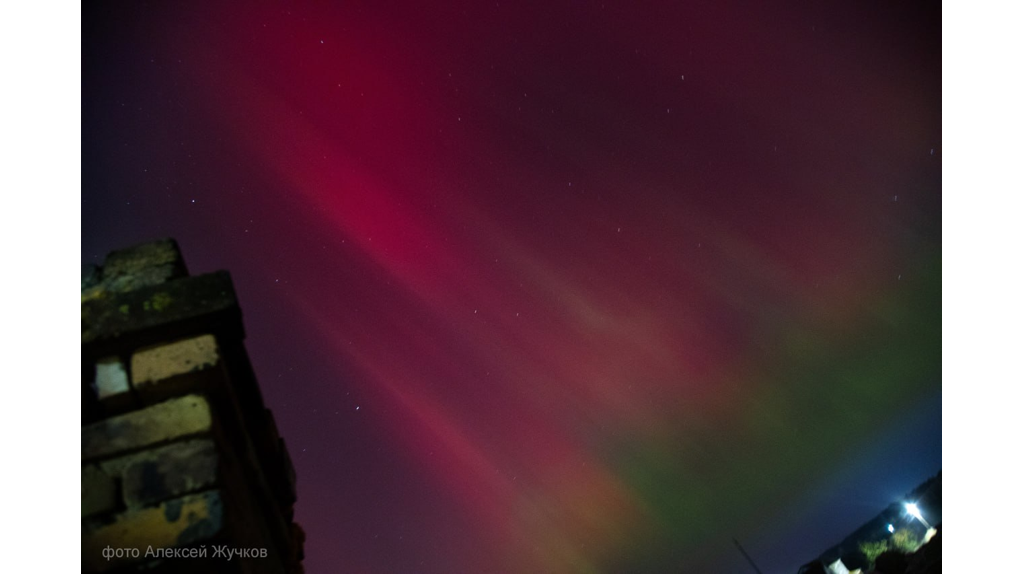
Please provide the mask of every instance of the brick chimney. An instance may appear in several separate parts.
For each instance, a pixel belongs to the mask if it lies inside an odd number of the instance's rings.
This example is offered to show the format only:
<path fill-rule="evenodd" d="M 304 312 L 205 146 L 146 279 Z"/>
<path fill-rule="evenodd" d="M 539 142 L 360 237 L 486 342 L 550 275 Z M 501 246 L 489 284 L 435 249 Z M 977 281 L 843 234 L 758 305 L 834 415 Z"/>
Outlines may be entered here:
<path fill-rule="evenodd" d="M 101 267 L 83 266 L 82 279 L 82 564 L 83 572 L 301 574 L 304 533 L 294 521 L 295 475 L 284 441 L 279 435 L 271 412 L 266 409 L 243 343 L 244 333 L 240 310 L 229 273 L 223 271 L 190 277 L 176 243 L 169 238 L 110 253 Z"/>

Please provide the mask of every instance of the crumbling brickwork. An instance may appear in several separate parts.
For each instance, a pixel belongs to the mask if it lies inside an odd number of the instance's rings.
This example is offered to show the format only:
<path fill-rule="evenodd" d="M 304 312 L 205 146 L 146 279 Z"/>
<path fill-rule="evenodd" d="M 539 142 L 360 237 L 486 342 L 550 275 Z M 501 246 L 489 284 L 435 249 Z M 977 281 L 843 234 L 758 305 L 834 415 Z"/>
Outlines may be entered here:
<path fill-rule="evenodd" d="M 291 461 L 270 411 L 266 409 L 244 346 L 241 313 L 229 275 L 225 271 L 190 277 L 175 241 L 165 239 L 109 254 L 102 267 L 85 266 L 82 277 L 82 572 L 233 572 L 249 574 L 300 574 L 304 533 L 293 521 L 295 477 Z"/>

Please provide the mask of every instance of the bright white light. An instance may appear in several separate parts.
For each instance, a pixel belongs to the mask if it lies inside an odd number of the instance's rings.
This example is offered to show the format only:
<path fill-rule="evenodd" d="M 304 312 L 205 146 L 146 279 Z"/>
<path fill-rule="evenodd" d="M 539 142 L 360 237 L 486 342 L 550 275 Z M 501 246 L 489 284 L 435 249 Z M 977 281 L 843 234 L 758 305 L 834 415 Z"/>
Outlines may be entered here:
<path fill-rule="evenodd" d="M 916 503 L 906 503 L 905 506 L 907 513 L 915 517 L 920 520 L 924 520 Z"/>
<path fill-rule="evenodd" d="M 892 524 L 888 524 L 887 529 L 890 533 L 894 533 L 894 527 Z"/>

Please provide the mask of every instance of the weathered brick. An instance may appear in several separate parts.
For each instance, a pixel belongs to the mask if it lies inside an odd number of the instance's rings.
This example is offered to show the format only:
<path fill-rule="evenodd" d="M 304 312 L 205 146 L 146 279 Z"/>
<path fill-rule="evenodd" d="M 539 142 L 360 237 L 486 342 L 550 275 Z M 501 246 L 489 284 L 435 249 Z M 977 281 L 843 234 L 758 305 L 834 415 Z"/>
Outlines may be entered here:
<path fill-rule="evenodd" d="M 167 501 L 155 507 L 128 511 L 118 516 L 113 523 L 82 529 L 82 555 L 83 571 L 103 571 L 122 565 L 133 560 L 108 560 L 102 555 L 106 547 L 139 549 L 140 557 L 137 561 L 143 561 L 147 547 L 160 548 L 183 547 L 209 540 L 221 533 L 225 526 L 224 509 L 220 493 L 217 489 Z"/>
<path fill-rule="evenodd" d="M 113 397 L 124 394 L 129 393 L 130 387 L 127 373 L 124 364 L 116 357 L 109 357 L 96 362 L 95 384 L 98 398 L 102 401 L 109 400 Z"/>
<path fill-rule="evenodd" d="M 114 510 L 117 505 L 117 491 L 114 479 L 95 465 L 82 466 L 81 479 L 81 504 L 82 518 Z"/>
<path fill-rule="evenodd" d="M 218 348 L 214 336 L 207 334 L 166 344 L 159 345 L 136 351 L 132 357 L 132 383 L 142 391 L 146 387 L 177 376 L 207 369 L 216 365 L 219 360 Z"/>
<path fill-rule="evenodd" d="M 290 507 L 296 501 L 295 482 L 295 472 L 283 439 L 279 434 L 274 416 L 269 409 L 265 409 L 261 424 L 249 434 L 260 458 L 259 463 L 263 468 L 267 481 L 275 496 L 284 508 Z"/>
<path fill-rule="evenodd" d="M 152 453 L 162 447 L 157 447 L 151 449 L 133 452 L 129 454 L 101 460 L 96 463 L 103 472 L 112 477 L 122 478 L 126 468 L 140 461 L 148 459 L 152 457 Z M 178 443 L 171 443 L 172 445 Z"/>
<path fill-rule="evenodd" d="M 218 479 L 218 457 L 213 440 L 203 439 L 172 444 L 136 455 L 130 463 L 124 468 L 122 476 L 122 488 L 125 502 L 129 508 L 141 507 L 162 500 L 205 489 L 215 485 Z"/>
<path fill-rule="evenodd" d="M 155 285 L 188 275 L 179 249 L 175 241 L 170 239 L 163 239 L 112 252 L 107 255 L 102 270 L 102 281 L 106 289 L 115 292 L 125 292 L 147 286 Z"/>
<path fill-rule="evenodd" d="M 215 333 L 241 340 L 244 336 L 239 309 L 230 276 L 227 272 L 216 272 L 210 274 L 180 279 L 123 293 L 100 293 L 90 298 L 83 294 L 81 306 L 83 356 L 104 356 L 121 352 L 126 343 L 131 342 L 135 348 L 203 333 Z"/>
<path fill-rule="evenodd" d="M 150 445 L 210 432 L 212 424 L 210 406 L 204 397 L 196 394 L 170 400 L 136 411 L 94 423 L 82 428 L 82 460 L 90 460 L 133 450 Z"/>
<path fill-rule="evenodd" d="M 96 463 L 103 472 L 112 477 L 122 477 L 125 468 L 139 459 L 146 457 L 149 451 L 142 451 L 131 454 L 109 459 L 102 460 Z"/>

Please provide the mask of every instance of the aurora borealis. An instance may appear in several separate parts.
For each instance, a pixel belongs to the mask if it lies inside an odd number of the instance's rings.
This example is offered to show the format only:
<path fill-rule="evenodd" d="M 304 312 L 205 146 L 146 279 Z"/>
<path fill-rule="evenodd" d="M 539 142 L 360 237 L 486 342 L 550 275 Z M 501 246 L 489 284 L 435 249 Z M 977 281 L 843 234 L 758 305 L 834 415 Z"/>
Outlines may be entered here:
<path fill-rule="evenodd" d="M 244 309 L 248 350 L 265 396 L 292 455 L 299 479 L 297 519 L 307 531 L 307 572 L 741 572 L 748 568 L 730 540 L 737 536 L 766 573 L 791 572 L 940 468 L 941 238 L 940 6 L 919 2 L 766 6 L 736 2 L 632 3 L 275 3 L 214 3 L 111 3 L 83 5 L 82 260 L 97 263 L 108 250 L 167 235 L 178 239 L 192 273 L 230 269 Z"/>

